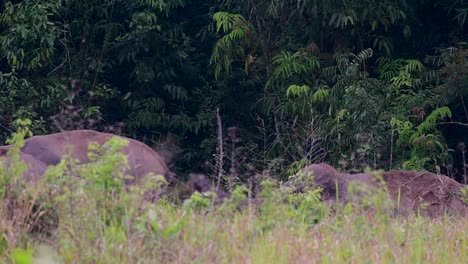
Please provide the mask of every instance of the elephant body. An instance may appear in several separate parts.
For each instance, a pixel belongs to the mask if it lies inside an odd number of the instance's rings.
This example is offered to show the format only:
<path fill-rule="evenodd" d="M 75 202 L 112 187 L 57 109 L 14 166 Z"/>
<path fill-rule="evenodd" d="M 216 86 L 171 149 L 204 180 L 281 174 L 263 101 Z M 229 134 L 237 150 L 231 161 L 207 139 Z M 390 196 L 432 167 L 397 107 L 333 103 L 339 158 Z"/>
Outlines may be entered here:
<path fill-rule="evenodd" d="M 384 185 L 395 205 L 395 211 L 399 214 L 408 214 L 412 212 L 419 213 L 430 216 L 437 216 L 444 215 L 446 212 L 463 215 L 468 215 L 468 206 L 463 200 L 461 191 L 466 185 L 460 183 L 446 176 L 422 171 L 394 170 L 383 172 L 381 175 Z M 373 175 L 366 173 L 353 174 L 341 173 L 331 166 L 324 163 L 310 165 L 303 170 L 304 173 L 310 172 L 314 177 L 315 184 L 323 189 L 322 196 L 322 200 L 335 202 L 337 195 L 342 203 L 350 201 L 349 187 L 351 183 L 372 188 L 377 188 L 381 187 L 377 178 Z M 296 190 L 300 191 L 301 187 L 296 186 Z"/>
<path fill-rule="evenodd" d="M 70 147 L 71 156 L 76 159 L 82 164 L 90 162 L 88 155 L 88 147 L 90 143 L 95 143 L 102 145 L 116 135 L 89 130 L 75 130 L 73 131 L 67 131 L 53 134 L 36 136 L 31 137 L 25 140 L 25 144 L 21 151 L 20 156 L 29 166 L 28 170 L 25 176 L 28 178 L 33 178 L 43 174 L 48 166 L 53 165 L 57 165 Z M 119 137 L 128 141 L 128 145 L 122 148 L 121 152 L 127 156 L 129 168 L 125 173 L 135 177 L 135 181 L 138 181 L 149 173 L 162 175 L 168 180 L 172 180 L 170 171 L 161 156 L 145 144 L 136 140 L 123 137 Z M 7 151 L 12 145 L 0 147 L 0 157 L 5 155 Z M 128 183 L 133 183 L 133 180 Z"/>

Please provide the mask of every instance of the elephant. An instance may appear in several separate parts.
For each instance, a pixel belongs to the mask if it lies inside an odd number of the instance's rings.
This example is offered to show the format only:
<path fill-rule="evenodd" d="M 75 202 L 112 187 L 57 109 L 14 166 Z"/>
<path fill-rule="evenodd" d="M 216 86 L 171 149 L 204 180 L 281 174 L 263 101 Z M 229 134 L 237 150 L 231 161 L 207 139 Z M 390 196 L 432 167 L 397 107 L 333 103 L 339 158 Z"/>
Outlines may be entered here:
<path fill-rule="evenodd" d="M 323 189 L 322 194 L 322 200 L 329 202 L 337 202 L 335 197 L 339 197 L 339 202 L 348 202 L 351 198 L 348 191 L 351 183 L 354 183 L 360 186 L 366 186 L 372 188 L 384 188 L 388 193 L 394 202 L 396 213 L 405 215 L 414 212 L 433 217 L 443 215 L 447 212 L 462 215 L 468 215 L 468 205 L 463 200 L 461 191 L 466 185 L 460 183 L 444 175 L 435 174 L 423 171 L 401 170 L 394 170 L 386 171 L 381 173 L 381 181 L 374 175 L 367 173 L 348 174 L 339 172 L 333 167 L 325 163 L 319 163 L 310 165 L 302 170 L 303 173 L 311 173 L 314 177 L 314 184 Z M 304 187 L 299 183 L 287 182 L 287 184 L 294 186 L 300 193 Z"/>
<path fill-rule="evenodd" d="M 35 136 L 25 139 L 25 145 L 21 148 L 20 157 L 28 164 L 29 168 L 25 175 L 28 180 L 33 180 L 44 173 L 48 166 L 58 164 L 67 152 L 68 147 L 71 147 L 71 156 L 79 161 L 80 164 L 85 164 L 90 162 L 88 146 L 92 142 L 102 145 L 116 135 L 89 130 L 74 130 L 45 135 Z M 128 141 L 128 145 L 122 148 L 122 153 L 126 155 L 129 168 L 124 172 L 135 179 L 127 181 L 127 184 L 132 184 L 139 181 L 148 174 L 152 173 L 164 176 L 167 181 L 172 182 L 173 176 L 161 156 L 152 149 L 143 143 L 133 139 L 120 136 L 119 137 Z M 8 145 L 0 147 L 0 157 L 5 157 L 5 161 L 9 163 L 9 159 L 6 153 L 13 145 Z"/>

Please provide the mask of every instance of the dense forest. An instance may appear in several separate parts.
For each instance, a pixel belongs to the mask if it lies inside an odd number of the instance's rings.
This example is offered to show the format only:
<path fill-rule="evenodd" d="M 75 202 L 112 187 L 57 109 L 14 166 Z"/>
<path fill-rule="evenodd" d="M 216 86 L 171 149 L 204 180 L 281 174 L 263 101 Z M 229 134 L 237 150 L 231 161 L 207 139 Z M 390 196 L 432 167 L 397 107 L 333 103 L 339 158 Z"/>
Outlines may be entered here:
<path fill-rule="evenodd" d="M 16 0 L 1 3 L 0 9 L 0 139 L 3 143 L 16 128 L 18 119 L 31 119 L 33 134 L 43 134 L 72 129 L 86 128 L 126 135 L 156 147 L 180 176 L 195 171 L 223 177 L 229 182 L 244 182 L 257 173 L 266 172 L 281 177 L 285 171 L 320 161 L 326 161 L 347 171 L 359 171 L 368 166 L 377 169 L 422 169 L 444 173 L 460 181 L 466 180 L 468 137 L 468 48 L 465 28 L 468 4 L 465 0 L 280 0 L 263 1 L 255 0 L 139 0 L 135 1 L 113 0 Z"/>

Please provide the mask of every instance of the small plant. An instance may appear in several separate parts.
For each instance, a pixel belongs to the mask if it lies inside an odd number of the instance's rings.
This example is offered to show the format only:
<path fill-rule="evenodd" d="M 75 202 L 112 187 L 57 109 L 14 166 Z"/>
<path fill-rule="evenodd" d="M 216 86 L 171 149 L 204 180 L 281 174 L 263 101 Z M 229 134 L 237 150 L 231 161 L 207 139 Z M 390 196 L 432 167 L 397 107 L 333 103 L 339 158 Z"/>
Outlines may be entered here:
<path fill-rule="evenodd" d="M 205 209 L 209 208 L 213 201 L 216 196 L 216 193 L 209 191 L 211 192 L 199 193 L 201 192 L 196 192 L 188 199 L 184 202 L 184 206 L 187 208 L 196 209 Z"/>
<path fill-rule="evenodd" d="M 461 188 L 460 192 L 461 194 L 461 198 L 463 202 L 467 205 L 468 205 L 468 186 L 463 186 L 465 187 Z"/>
<path fill-rule="evenodd" d="M 30 234 L 35 233 L 47 235 L 47 229 L 49 225 L 55 225 L 53 217 L 51 219 L 50 208 L 50 194 L 44 186 L 44 181 L 40 179 L 34 184 L 26 181 L 24 174 L 29 166 L 21 159 L 20 150 L 24 145 L 24 137 L 31 134 L 29 127 L 31 124 L 31 120 L 16 120 L 17 132 L 13 133 L 12 138 L 7 142 L 13 145 L 4 156 L 0 157 L 0 219 L 0 232 L 3 236 L 0 240 L 0 255 L 12 249 L 20 248 L 24 246 L 23 238 Z M 18 255 L 20 259 L 23 258 Z"/>
<path fill-rule="evenodd" d="M 33 263 L 33 252 L 30 250 L 26 250 L 16 249 L 12 251 L 12 256 L 15 264 L 29 264 Z"/>
<path fill-rule="evenodd" d="M 295 208 L 296 215 L 301 223 L 309 226 L 318 223 L 324 219 L 328 213 L 328 208 L 320 199 L 321 189 L 317 189 L 301 194 L 295 194 L 291 195 L 290 201 L 300 201 Z"/>
<path fill-rule="evenodd" d="M 246 187 L 242 185 L 237 185 L 239 186 L 236 186 L 231 194 L 230 198 L 225 201 L 222 206 L 220 211 L 227 213 L 232 213 L 236 212 L 243 204 L 247 204 L 251 201 L 248 201 L 248 195 L 249 191 Z"/>

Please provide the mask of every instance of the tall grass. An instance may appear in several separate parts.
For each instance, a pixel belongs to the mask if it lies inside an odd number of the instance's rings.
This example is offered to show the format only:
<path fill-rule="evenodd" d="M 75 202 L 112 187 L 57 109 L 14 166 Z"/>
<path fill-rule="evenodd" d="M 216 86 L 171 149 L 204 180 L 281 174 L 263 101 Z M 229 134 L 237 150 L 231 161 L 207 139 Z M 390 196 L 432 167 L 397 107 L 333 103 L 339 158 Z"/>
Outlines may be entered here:
<path fill-rule="evenodd" d="M 196 193 L 183 203 L 170 201 L 162 195 L 156 202 L 149 201 L 145 194 L 159 190 L 164 182 L 161 178 L 154 175 L 146 182 L 128 189 L 124 185 L 126 162 L 126 157 L 117 151 L 126 143 L 115 138 L 102 148 L 93 147 L 91 151 L 96 162 L 86 165 L 79 165 L 68 156 L 58 165 L 49 169 L 45 176 L 34 184 L 25 182 L 21 176 L 25 168 L 19 160 L 9 167 L 0 169 L 0 263 L 468 263 L 468 223 L 466 219 L 449 216 L 433 219 L 413 215 L 405 218 L 391 217 L 387 212 L 388 207 L 385 196 L 378 193 L 369 198 L 339 206 L 327 205 L 320 201 L 320 190 L 312 186 L 299 194 L 271 180 L 262 182 L 261 205 L 251 206 L 245 202 L 247 190 L 242 185 L 235 189 L 230 199 L 221 205 L 214 205 L 209 194 Z M 17 140 L 21 145 L 20 134 Z M 14 150 L 10 155 L 16 155 Z"/>

